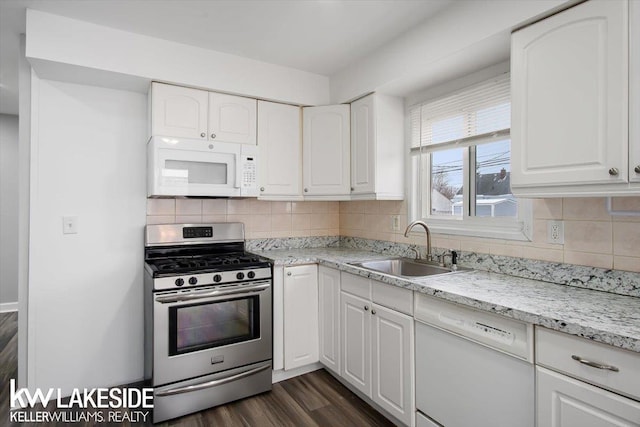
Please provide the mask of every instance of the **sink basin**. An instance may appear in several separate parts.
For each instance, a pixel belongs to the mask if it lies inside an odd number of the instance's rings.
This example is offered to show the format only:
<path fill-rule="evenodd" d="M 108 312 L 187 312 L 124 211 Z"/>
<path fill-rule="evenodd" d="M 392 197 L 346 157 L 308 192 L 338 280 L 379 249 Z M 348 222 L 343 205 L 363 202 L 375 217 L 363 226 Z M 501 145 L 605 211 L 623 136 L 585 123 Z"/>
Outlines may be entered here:
<path fill-rule="evenodd" d="M 448 268 L 442 267 L 435 265 L 422 263 L 412 260 L 404 258 L 396 258 L 394 259 L 378 260 L 353 263 L 351 265 L 358 267 L 375 271 L 391 275 L 403 277 L 420 277 L 451 273 L 453 272 Z"/>

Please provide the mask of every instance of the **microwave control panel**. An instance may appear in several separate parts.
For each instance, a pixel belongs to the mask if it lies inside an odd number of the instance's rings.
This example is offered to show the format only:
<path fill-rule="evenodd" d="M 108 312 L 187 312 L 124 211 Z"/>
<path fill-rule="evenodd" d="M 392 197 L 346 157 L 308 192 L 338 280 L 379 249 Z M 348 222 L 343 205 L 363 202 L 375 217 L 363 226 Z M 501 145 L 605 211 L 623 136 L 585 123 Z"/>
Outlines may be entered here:
<path fill-rule="evenodd" d="M 257 147 L 253 146 L 242 146 L 241 165 L 240 164 L 241 172 L 241 180 L 240 184 L 242 196 L 258 196 L 257 183 Z"/>
<path fill-rule="evenodd" d="M 242 188 L 248 188 L 256 186 L 256 170 L 255 159 L 252 157 L 247 157 L 243 159 L 242 178 Z"/>

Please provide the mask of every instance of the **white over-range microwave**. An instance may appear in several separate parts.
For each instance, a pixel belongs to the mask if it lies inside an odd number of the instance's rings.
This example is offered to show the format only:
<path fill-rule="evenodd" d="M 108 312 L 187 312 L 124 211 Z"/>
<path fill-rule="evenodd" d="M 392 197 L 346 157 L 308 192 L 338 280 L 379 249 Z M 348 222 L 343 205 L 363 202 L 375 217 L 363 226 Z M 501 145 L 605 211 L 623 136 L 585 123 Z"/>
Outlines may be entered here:
<path fill-rule="evenodd" d="M 158 136 L 153 136 L 147 144 L 148 197 L 177 196 L 230 197 L 254 197 L 258 195 L 257 184 L 257 146 L 251 145 Z"/>

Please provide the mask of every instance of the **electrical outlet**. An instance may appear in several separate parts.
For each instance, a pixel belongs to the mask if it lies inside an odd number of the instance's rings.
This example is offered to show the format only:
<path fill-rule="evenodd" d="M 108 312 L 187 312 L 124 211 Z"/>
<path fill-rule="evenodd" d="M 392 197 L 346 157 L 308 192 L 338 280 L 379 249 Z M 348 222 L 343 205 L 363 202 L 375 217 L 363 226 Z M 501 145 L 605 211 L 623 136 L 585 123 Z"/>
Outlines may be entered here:
<path fill-rule="evenodd" d="M 400 227 L 400 219 L 399 215 L 396 215 L 392 216 L 392 230 L 395 231 L 399 231 Z"/>
<path fill-rule="evenodd" d="M 564 244 L 564 225 L 563 221 L 547 221 L 547 239 L 548 243 L 557 244 Z"/>

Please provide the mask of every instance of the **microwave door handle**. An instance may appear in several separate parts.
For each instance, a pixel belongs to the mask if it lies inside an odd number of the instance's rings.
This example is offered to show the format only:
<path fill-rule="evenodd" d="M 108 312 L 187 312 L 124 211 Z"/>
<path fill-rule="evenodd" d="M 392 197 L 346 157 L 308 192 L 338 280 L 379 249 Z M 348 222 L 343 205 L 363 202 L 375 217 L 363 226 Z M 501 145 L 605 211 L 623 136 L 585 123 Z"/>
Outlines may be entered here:
<path fill-rule="evenodd" d="M 240 158 L 240 161 L 236 161 L 235 164 L 235 181 L 234 188 L 241 188 L 242 168 L 242 158 L 240 154 L 236 155 L 236 158 Z"/>

